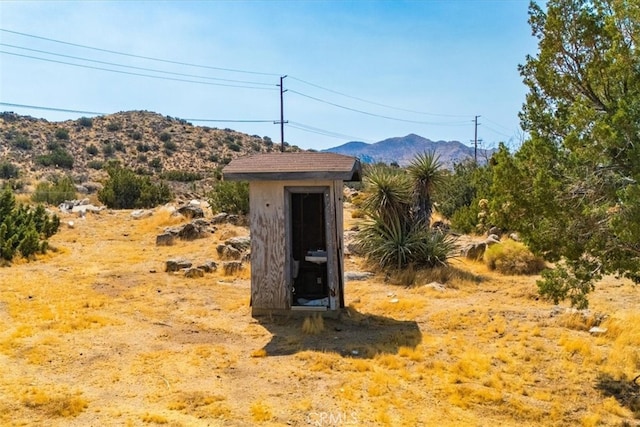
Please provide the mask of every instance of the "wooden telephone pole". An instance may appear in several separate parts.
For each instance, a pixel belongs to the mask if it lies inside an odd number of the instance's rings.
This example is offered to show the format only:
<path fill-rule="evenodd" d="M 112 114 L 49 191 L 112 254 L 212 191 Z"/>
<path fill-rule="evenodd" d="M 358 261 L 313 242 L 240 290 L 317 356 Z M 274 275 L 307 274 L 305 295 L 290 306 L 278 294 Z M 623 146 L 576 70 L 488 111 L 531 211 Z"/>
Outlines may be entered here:
<path fill-rule="evenodd" d="M 280 88 L 280 120 L 279 122 L 280 126 L 281 140 L 281 152 L 285 152 L 284 137 L 284 124 L 288 122 L 284 120 L 284 114 L 283 95 L 286 90 L 283 89 L 283 79 L 287 77 L 286 75 L 280 77 L 280 84 L 278 85 Z"/>

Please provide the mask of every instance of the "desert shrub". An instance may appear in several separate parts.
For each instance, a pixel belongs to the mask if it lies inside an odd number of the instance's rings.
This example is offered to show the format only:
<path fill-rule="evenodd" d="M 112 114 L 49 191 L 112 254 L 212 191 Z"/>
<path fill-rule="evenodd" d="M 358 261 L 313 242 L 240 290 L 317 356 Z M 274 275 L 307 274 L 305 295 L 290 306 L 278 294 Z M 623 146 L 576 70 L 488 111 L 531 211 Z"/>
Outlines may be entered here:
<path fill-rule="evenodd" d="M 54 179 L 53 182 L 44 181 L 37 184 L 36 188 L 31 198 L 34 202 L 41 203 L 46 203 L 52 205 L 58 205 L 66 200 L 73 200 L 76 196 L 76 192 L 74 184 L 70 177 L 66 176 L 59 179 Z"/>
<path fill-rule="evenodd" d="M 60 167 L 66 169 L 72 169 L 74 161 L 72 156 L 68 152 L 62 148 L 56 148 L 48 154 L 39 156 L 37 157 L 36 161 L 44 166 L 53 166 Z"/>
<path fill-rule="evenodd" d="M 28 150 L 32 149 L 33 145 L 33 144 L 29 138 L 25 135 L 19 135 L 12 141 L 12 145 L 17 148 L 24 150 Z"/>
<path fill-rule="evenodd" d="M 177 149 L 177 144 L 169 139 L 163 142 L 163 146 L 167 154 L 175 152 Z"/>
<path fill-rule="evenodd" d="M 245 181 L 220 181 L 209 194 L 209 201 L 211 208 L 214 213 L 221 212 L 244 215 L 249 214 L 249 184 Z"/>
<path fill-rule="evenodd" d="M 156 170 L 161 170 L 162 168 L 162 162 L 160 158 L 156 157 L 149 162 L 149 166 Z"/>
<path fill-rule="evenodd" d="M 173 170 L 169 171 L 165 171 L 160 175 L 161 179 L 170 181 L 189 182 L 197 181 L 203 179 L 203 176 L 201 174 L 194 172 L 178 170 Z"/>
<path fill-rule="evenodd" d="M 63 148 L 63 146 L 59 141 L 53 140 L 51 140 L 47 142 L 46 147 L 48 150 L 53 151 L 57 149 Z"/>
<path fill-rule="evenodd" d="M 364 218 L 366 217 L 366 213 L 362 210 L 358 209 L 356 209 L 351 212 L 351 217 L 354 219 L 359 219 Z"/>
<path fill-rule="evenodd" d="M 111 143 L 106 143 L 108 144 L 103 145 L 102 150 L 104 156 L 107 157 L 111 157 L 113 156 L 115 152 L 115 148 L 114 147 Z"/>
<path fill-rule="evenodd" d="M 93 161 L 89 161 L 87 164 L 88 167 L 95 170 L 99 170 L 103 168 L 104 166 L 104 162 L 99 160 L 91 160 Z"/>
<path fill-rule="evenodd" d="M 162 132 L 159 136 L 160 141 L 165 142 L 169 141 L 171 138 L 171 134 L 167 132 Z"/>
<path fill-rule="evenodd" d="M 451 228 L 456 231 L 465 234 L 471 234 L 475 233 L 477 229 L 479 209 L 477 203 L 470 204 L 472 205 L 459 207 L 453 214 L 451 218 Z"/>
<path fill-rule="evenodd" d="M 169 202 L 173 197 L 169 188 L 163 183 L 154 183 L 149 176 L 142 176 L 138 175 L 132 170 L 118 166 L 108 167 L 109 178 L 106 182 L 103 189 L 98 192 L 98 199 L 109 208 L 122 209 L 147 208 L 152 207 Z"/>
<path fill-rule="evenodd" d="M 57 128 L 55 132 L 55 137 L 60 140 L 69 140 L 69 132 L 67 129 L 63 128 Z"/>
<path fill-rule="evenodd" d="M 111 121 L 113 122 L 109 122 L 106 127 L 107 130 L 113 132 L 121 130 L 122 126 L 121 126 L 120 122 L 116 121 Z"/>
<path fill-rule="evenodd" d="M 138 131 L 135 131 L 130 134 L 130 135 L 133 140 L 138 141 L 142 139 L 142 133 Z"/>
<path fill-rule="evenodd" d="M 125 144 L 121 141 L 117 140 L 119 141 L 115 141 L 114 146 L 115 150 L 122 152 L 126 152 L 126 148 Z"/>
<path fill-rule="evenodd" d="M 214 163 L 215 163 L 219 162 L 219 158 L 218 154 L 214 153 L 215 154 L 211 154 L 208 158 L 208 160 Z"/>
<path fill-rule="evenodd" d="M 142 153 L 147 152 L 151 150 L 151 147 L 147 144 L 142 143 L 138 143 L 136 146 L 137 151 Z"/>
<path fill-rule="evenodd" d="M 78 124 L 83 127 L 90 128 L 91 128 L 93 124 L 93 120 L 91 118 L 87 117 L 82 117 L 78 119 Z"/>
<path fill-rule="evenodd" d="M 97 147 L 93 144 L 90 145 L 86 147 L 86 152 L 91 155 L 93 156 L 97 155 L 99 151 Z"/>
<path fill-rule="evenodd" d="M 20 172 L 19 167 L 12 163 L 7 161 L 0 162 L 0 179 L 9 179 L 18 178 Z"/>
<path fill-rule="evenodd" d="M 204 148 L 205 147 L 205 143 L 203 141 L 199 140 L 195 142 L 195 148 L 200 149 Z"/>
<path fill-rule="evenodd" d="M 241 146 L 237 143 L 235 142 L 233 142 L 229 144 L 228 147 L 231 151 L 238 152 L 241 150 Z"/>
<path fill-rule="evenodd" d="M 42 205 L 32 208 L 21 204 L 17 204 L 13 193 L 8 187 L 0 195 L 0 259 L 5 263 L 10 262 L 14 257 L 19 255 L 24 258 L 30 258 L 38 252 L 44 253 L 48 247 L 47 239 L 57 232 L 60 222 L 58 216 L 48 214 Z"/>
<path fill-rule="evenodd" d="M 485 252 L 484 257 L 484 261 L 490 270 L 494 270 L 503 274 L 520 275 L 538 274 L 545 268 L 545 264 L 544 260 L 534 255 L 523 243 L 510 240 L 506 240 L 501 243 L 490 246 Z"/>

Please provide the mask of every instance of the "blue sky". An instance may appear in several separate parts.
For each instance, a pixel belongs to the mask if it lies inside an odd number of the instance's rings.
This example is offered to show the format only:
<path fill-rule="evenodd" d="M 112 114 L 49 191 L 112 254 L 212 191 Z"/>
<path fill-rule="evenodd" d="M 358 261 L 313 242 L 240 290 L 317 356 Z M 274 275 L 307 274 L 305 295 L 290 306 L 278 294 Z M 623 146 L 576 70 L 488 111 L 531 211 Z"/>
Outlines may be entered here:
<path fill-rule="evenodd" d="M 184 119 L 228 120 L 266 120 L 262 122 L 192 122 L 197 125 L 235 129 L 280 141 L 280 126 L 272 122 L 280 118 L 279 77 L 284 75 L 285 140 L 302 148 L 325 149 L 353 140 L 372 142 L 413 133 L 435 140 L 457 140 L 469 145 L 474 137 L 474 115 L 480 115 L 478 133 L 484 147 L 494 147 L 501 141 L 516 147 L 522 137 L 517 116 L 527 93 L 517 69 L 527 54 L 536 54 L 536 43 L 527 24 L 528 0 L 318 1 L 4 1 L 0 1 L 0 96 L 1 103 L 104 113 L 133 110 L 146 110 Z M 13 111 L 55 121 L 90 115 L 1 105 L 0 111 Z"/>

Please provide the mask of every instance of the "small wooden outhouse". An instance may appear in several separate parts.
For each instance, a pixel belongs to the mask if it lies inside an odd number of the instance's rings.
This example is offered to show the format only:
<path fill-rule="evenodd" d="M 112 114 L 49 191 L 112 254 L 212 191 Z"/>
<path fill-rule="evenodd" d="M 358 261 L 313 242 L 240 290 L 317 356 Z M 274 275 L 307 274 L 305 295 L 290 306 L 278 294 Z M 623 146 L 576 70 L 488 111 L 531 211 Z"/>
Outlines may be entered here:
<path fill-rule="evenodd" d="M 335 315 L 344 305 L 343 248 L 343 186 L 345 181 L 361 181 L 361 165 L 357 158 L 331 153 L 309 152 L 260 154 L 233 160 L 223 170 L 223 179 L 249 181 L 250 193 L 251 273 L 251 302 L 253 315 L 276 314 L 289 314 L 294 311 L 305 312 L 324 312 Z"/>

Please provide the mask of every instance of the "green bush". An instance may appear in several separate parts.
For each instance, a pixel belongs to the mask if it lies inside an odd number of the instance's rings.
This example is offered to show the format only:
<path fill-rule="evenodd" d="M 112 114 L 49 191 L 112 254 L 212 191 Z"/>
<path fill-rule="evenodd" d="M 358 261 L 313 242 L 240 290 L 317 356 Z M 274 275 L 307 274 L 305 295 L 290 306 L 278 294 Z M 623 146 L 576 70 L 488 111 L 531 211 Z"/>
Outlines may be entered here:
<path fill-rule="evenodd" d="M 37 157 L 36 161 L 44 166 L 53 166 L 62 168 L 67 169 L 72 169 L 74 161 L 72 156 L 68 152 L 62 148 L 56 148 L 48 154 L 39 156 Z"/>
<path fill-rule="evenodd" d="M 25 135 L 18 135 L 13 141 L 12 143 L 14 147 L 24 150 L 28 150 L 32 149 L 33 145 L 33 144 L 29 138 Z"/>
<path fill-rule="evenodd" d="M 113 132 L 121 130 L 121 126 L 120 122 L 114 121 L 110 122 L 109 122 L 106 127 L 107 130 Z"/>
<path fill-rule="evenodd" d="M 54 182 L 47 182 L 47 181 L 38 183 L 34 192 L 31 198 L 34 202 L 41 203 L 46 203 L 50 205 L 58 205 L 66 200 L 72 200 L 76 198 L 76 189 L 70 177 L 66 176 L 60 179 L 55 179 Z"/>
<path fill-rule="evenodd" d="M 485 252 L 484 257 L 484 261 L 488 268 L 499 272 L 503 274 L 516 275 L 527 275 L 538 274 L 546 267 L 544 260 L 536 256 L 522 243 L 511 240 L 507 240 L 490 246 Z"/>
<path fill-rule="evenodd" d="M 142 139 L 142 133 L 138 131 L 135 131 L 130 134 L 130 135 L 133 140 L 138 141 Z"/>
<path fill-rule="evenodd" d="M 163 144 L 165 151 L 167 154 L 171 153 L 171 154 L 177 150 L 177 144 L 174 142 L 170 140 L 166 140 Z"/>
<path fill-rule="evenodd" d="M 115 153 L 115 149 L 113 145 L 109 143 L 106 143 L 102 148 L 103 155 L 106 157 L 112 157 Z"/>
<path fill-rule="evenodd" d="M 170 181 L 189 182 L 197 181 L 203 179 L 202 175 L 198 173 L 188 171 L 172 170 L 170 171 L 165 171 L 160 175 L 161 179 Z"/>
<path fill-rule="evenodd" d="M 78 119 L 78 124 L 83 127 L 90 128 L 91 128 L 93 124 L 93 120 L 91 118 L 87 117 L 80 117 L 82 118 Z"/>
<path fill-rule="evenodd" d="M 165 142 L 169 141 L 171 138 L 171 134 L 167 132 L 162 132 L 159 136 L 160 141 Z"/>
<path fill-rule="evenodd" d="M 136 146 L 137 151 L 141 153 L 147 152 L 151 150 L 151 147 L 147 144 L 142 143 L 138 143 Z"/>
<path fill-rule="evenodd" d="M 238 152 L 241 150 L 241 146 L 237 143 L 233 142 L 229 144 L 228 147 L 231 151 Z"/>
<path fill-rule="evenodd" d="M 148 208 L 169 202 L 173 197 L 169 188 L 164 183 L 153 183 L 150 177 L 137 175 L 134 171 L 126 168 L 116 166 L 108 168 L 109 178 L 102 189 L 98 193 L 98 199 L 109 208 L 120 209 Z"/>
<path fill-rule="evenodd" d="M 209 201 L 211 208 L 214 213 L 223 212 L 235 214 L 245 215 L 249 213 L 249 186 L 248 182 L 242 181 L 220 181 L 209 194 Z"/>
<path fill-rule="evenodd" d="M 10 262 L 14 257 L 19 255 L 24 258 L 30 259 L 38 252 L 45 253 L 48 247 L 47 239 L 57 232 L 61 221 L 57 216 L 48 214 L 42 205 L 32 208 L 16 203 L 13 193 L 8 187 L 0 195 L 0 258 L 5 264 Z"/>
<path fill-rule="evenodd" d="M 55 132 L 55 137 L 60 140 L 69 140 L 69 132 L 67 129 L 63 128 L 57 128 Z"/>
<path fill-rule="evenodd" d="M 161 159 L 156 157 L 149 162 L 149 166 L 158 171 L 162 169 L 162 163 Z"/>
<path fill-rule="evenodd" d="M 90 145 L 86 147 L 86 152 L 91 155 L 93 156 L 97 155 L 99 151 L 97 147 L 93 144 Z"/>
<path fill-rule="evenodd" d="M 104 162 L 99 160 L 92 160 L 87 163 L 87 167 L 92 168 L 90 169 L 101 170 L 104 166 Z"/>
<path fill-rule="evenodd" d="M 10 162 L 4 161 L 0 163 L 0 179 L 9 179 L 18 178 L 20 172 L 19 167 Z"/>

